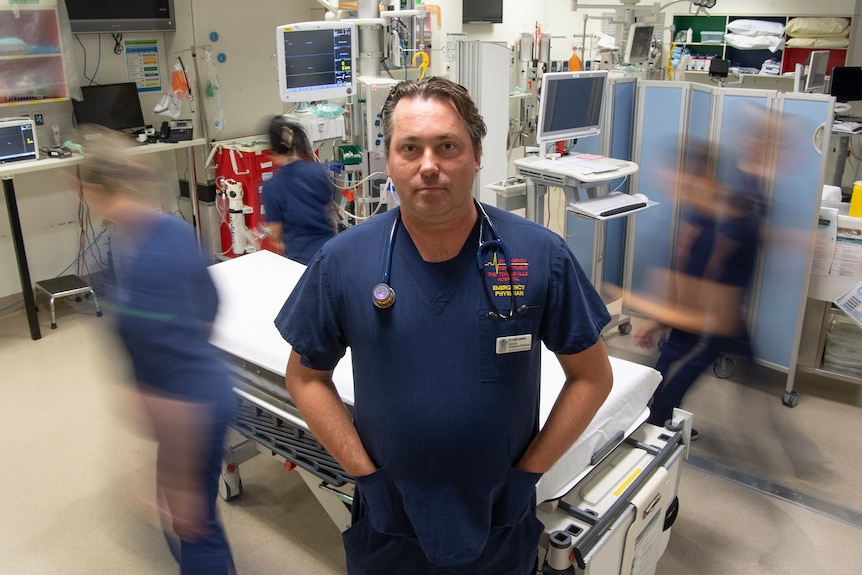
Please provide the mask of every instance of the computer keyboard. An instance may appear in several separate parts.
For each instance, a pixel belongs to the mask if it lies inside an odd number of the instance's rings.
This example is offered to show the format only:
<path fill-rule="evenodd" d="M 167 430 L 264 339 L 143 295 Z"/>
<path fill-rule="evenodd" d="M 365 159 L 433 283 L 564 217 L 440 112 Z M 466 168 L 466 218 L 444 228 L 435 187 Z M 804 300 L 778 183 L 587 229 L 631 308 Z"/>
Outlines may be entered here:
<path fill-rule="evenodd" d="M 607 195 L 571 203 L 569 206 L 571 210 L 580 213 L 593 217 L 607 217 L 624 213 L 643 208 L 647 206 L 647 198 L 641 194 L 630 195 L 622 192 L 614 192 Z"/>

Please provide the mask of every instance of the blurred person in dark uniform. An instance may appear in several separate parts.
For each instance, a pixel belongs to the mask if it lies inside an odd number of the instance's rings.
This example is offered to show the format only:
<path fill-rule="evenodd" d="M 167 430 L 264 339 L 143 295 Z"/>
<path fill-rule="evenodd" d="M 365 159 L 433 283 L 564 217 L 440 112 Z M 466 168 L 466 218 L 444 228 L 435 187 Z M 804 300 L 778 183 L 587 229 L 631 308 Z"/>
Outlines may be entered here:
<path fill-rule="evenodd" d="M 233 572 L 232 555 L 216 509 L 223 443 L 232 405 L 230 380 L 217 351 L 208 341 L 219 300 L 191 226 L 179 218 L 153 209 L 145 199 L 159 187 L 159 179 L 149 167 L 133 162 L 126 152 L 132 144 L 127 136 L 94 127 L 84 129 L 92 133 L 79 174 L 86 204 L 111 225 L 111 244 L 116 274 L 115 294 L 108 307 L 114 312 L 118 337 L 128 354 L 139 400 L 158 446 L 156 479 L 168 542 L 178 538 L 180 543 L 171 547 L 184 575 L 219 575 Z"/>
<path fill-rule="evenodd" d="M 325 169 L 316 159 L 310 140 L 300 125 L 287 120 L 282 116 L 274 116 L 269 124 L 269 133 L 273 162 L 281 167 L 263 187 L 263 197 L 267 227 L 281 254 L 290 259 L 306 265 L 322 245 L 336 233 L 332 196 L 333 190 Z"/>
<path fill-rule="evenodd" d="M 655 367 L 664 377 L 653 397 L 649 422 L 661 426 L 672 417 L 673 408 L 680 406 L 684 395 L 704 370 L 723 354 L 738 355 L 750 360 L 752 351 L 746 324 L 746 301 L 748 288 L 754 274 L 760 240 L 761 224 L 764 214 L 764 203 L 757 178 L 745 169 L 742 161 L 736 163 L 738 168 L 720 177 L 707 176 L 708 155 L 706 142 L 691 143 L 689 157 L 680 187 L 681 201 L 680 229 L 677 236 L 672 270 L 656 270 L 654 285 L 664 286 L 668 294 L 666 303 L 661 304 L 637 294 L 627 294 L 627 304 L 653 317 L 633 333 L 634 343 L 642 347 L 652 347 L 658 333 L 670 328 Z M 668 180 L 675 182 L 677 175 Z"/>

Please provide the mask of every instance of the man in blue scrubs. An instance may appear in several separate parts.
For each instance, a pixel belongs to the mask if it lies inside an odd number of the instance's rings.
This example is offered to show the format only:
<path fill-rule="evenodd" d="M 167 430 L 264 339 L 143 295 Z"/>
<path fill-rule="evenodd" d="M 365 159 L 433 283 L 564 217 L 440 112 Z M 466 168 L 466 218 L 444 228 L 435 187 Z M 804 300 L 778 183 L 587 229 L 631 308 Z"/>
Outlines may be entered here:
<path fill-rule="evenodd" d="M 465 89 L 445 79 L 433 78 L 397 84 L 382 113 L 388 170 L 402 205 L 334 237 L 318 252 L 275 321 L 291 348 L 285 385 L 316 437 L 356 481 L 352 526 L 343 534 L 349 574 L 412 574 L 528 575 L 535 573 L 541 525 L 535 515 L 535 483 L 581 434 L 610 391 L 613 376 L 600 334 L 610 315 L 562 239 L 542 226 L 473 200 L 470 190 L 480 163 L 485 124 Z M 538 431 L 540 356 L 542 342 L 557 354 L 567 380 L 542 431 Z M 332 371 L 349 346 L 352 352 L 355 389 L 353 419 L 344 407 L 333 384 Z"/>

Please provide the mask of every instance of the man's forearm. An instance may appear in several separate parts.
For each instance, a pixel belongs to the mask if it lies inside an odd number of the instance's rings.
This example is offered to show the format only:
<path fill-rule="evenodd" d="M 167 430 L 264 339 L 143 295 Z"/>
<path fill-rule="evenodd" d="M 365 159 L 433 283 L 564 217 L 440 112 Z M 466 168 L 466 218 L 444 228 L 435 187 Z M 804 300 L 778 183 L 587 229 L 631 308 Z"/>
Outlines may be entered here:
<path fill-rule="evenodd" d="M 330 379 L 329 372 L 318 372 L 300 365 L 298 355 L 292 352 L 288 365 L 285 381 L 288 392 L 314 435 L 323 446 L 338 462 L 347 473 L 355 477 L 370 474 L 378 468 L 368 454 L 349 414 Z"/>
<path fill-rule="evenodd" d="M 583 352 L 584 356 L 577 360 L 591 367 L 579 376 L 573 376 L 570 372 L 564 385 L 545 424 L 516 464 L 517 468 L 528 472 L 544 473 L 557 461 L 582 434 L 610 393 L 613 375 L 603 346 L 600 342 Z"/>

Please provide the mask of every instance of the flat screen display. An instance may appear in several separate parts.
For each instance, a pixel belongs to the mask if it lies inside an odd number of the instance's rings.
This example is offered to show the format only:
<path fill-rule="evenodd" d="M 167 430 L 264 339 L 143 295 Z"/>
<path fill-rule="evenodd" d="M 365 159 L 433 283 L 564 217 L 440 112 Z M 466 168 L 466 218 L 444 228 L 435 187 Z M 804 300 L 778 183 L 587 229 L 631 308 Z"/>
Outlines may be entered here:
<path fill-rule="evenodd" d="M 174 0 L 65 0 L 72 33 L 90 33 L 136 31 L 171 31 L 176 30 L 174 8 Z"/>
<path fill-rule="evenodd" d="M 569 72 L 545 73 L 542 79 L 542 90 L 539 105 L 539 114 L 537 134 L 537 140 L 545 142 L 571 139 L 599 134 L 602 120 L 603 98 L 607 82 L 607 71 L 585 71 L 581 72 Z"/>
<path fill-rule="evenodd" d="M 28 160 L 34 160 L 38 157 L 36 137 L 33 121 L 13 120 L 7 122 L 0 120 L 0 164 L 17 161 Z"/>
<path fill-rule="evenodd" d="M 862 67 L 834 67 L 831 74 L 830 89 L 830 95 L 834 96 L 838 102 L 844 103 L 854 101 L 862 101 Z"/>
<path fill-rule="evenodd" d="M 503 0 L 463 0 L 462 17 L 462 23 L 503 23 Z"/>
<path fill-rule="evenodd" d="M 277 52 L 279 68 L 279 87 L 281 100 L 285 102 L 295 102 L 316 101 L 349 96 L 356 90 L 356 28 L 354 24 L 343 21 L 329 22 L 309 22 L 286 25 L 277 27 Z"/>
<path fill-rule="evenodd" d="M 654 25 L 633 24 L 630 28 L 629 34 L 626 45 L 625 58 L 625 62 L 629 64 L 643 64 L 648 62 L 653 39 L 654 29 Z"/>
<path fill-rule="evenodd" d="M 82 101 L 72 100 L 75 119 L 77 125 L 88 124 L 95 124 L 116 130 L 132 130 L 144 127 L 145 123 L 141 107 L 136 84 L 132 82 L 124 83 L 82 86 Z"/>
<path fill-rule="evenodd" d="M 809 92 L 822 93 L 825 88 L 825 84 L 829 55 L 829 50 L 812 51 L 809 56 L 809 63 L 805 86 L 805 92 Z"/>

